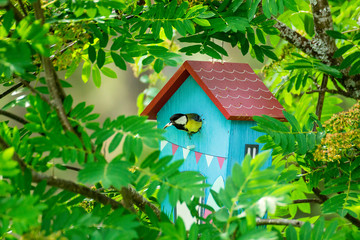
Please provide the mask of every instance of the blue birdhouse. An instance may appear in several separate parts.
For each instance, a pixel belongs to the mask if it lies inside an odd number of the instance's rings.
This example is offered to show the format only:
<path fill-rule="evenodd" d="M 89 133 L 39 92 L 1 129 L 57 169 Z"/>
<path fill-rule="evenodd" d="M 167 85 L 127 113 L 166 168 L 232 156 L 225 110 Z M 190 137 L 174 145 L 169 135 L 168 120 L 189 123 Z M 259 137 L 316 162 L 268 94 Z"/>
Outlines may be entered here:
<path fill-rule="evenodd" d="M 250 129 L 257 124 L 253 120 L 253 116 L 269 115 L 280 120 L 286 120 L 281 111 L 284 109 L 281 105 L 248 64 L 240 63 L 225 63 L 197 61 L 186 61 L 171 78 L 149 105 L 145 109 L 141 115 L 147 115 L 151 119 L 157 119 L 159 129 L 163 128 L 174 114 L 184 114 L 193 113 L 200 116 L 202 124 L 200 131 L 191 135 L 172 126 L 166 128 L 165 140 L 160 143 L 161 156 L 173 155 L 173 160 L 184 159 L 185 161 L 180 170 L 185 171 L 198 171 L 207 178 L 207 183 L 212 187 L 205 190 L 205 197 L 203 201 L 215 209 L 219 209 L 210 193 L 210 188 L 216 191 L 224 187 L 226 179 L 231 173 L 232 166 L 237 162 L 241 164 L 246 154 L 253 156 L 259 153 L 263 144 L 256 143 L 256 139 L 264 134 Z M 173 216 L 180 215 L 186 219 L 190 218 L 180 204 L 174 209 L 166 202 L 162 207 L 163 211 Z M 263 167 L 265 168 L 271 165 L 271 157 Z M 201 214 L 205 217 L 210 213 L 205 210 Z"/>

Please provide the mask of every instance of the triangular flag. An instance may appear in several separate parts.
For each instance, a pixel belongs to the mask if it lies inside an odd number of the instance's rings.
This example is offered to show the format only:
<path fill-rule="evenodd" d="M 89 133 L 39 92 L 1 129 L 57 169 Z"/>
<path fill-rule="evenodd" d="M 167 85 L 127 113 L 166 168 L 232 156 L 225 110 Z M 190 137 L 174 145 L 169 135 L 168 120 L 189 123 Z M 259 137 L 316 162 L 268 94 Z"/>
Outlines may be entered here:
<path fill-rule="evenodd" d="M 185 161 L 190 151 L 190 149 L 184 148 L 183 149 L 183 157 Z"/>
<path fill-rule="evenodd" d="M 202 153 L 196 152 L 195 151 L 196 163 L 198 163 L 202 155 Z"/>
<path fill-rule="evenodd" d="M 209 167 L 213 159 L 213 156 L 209 155 L 205 155 L 208 167 Z"/>
<path fill-rule="evenodd" d="M 163 139 L 160 143 L 160 150 L 162 151 L 166 145 L 167 145 L 168 141 L 164 140 Z"/>
<path fill-rule="evenodd" d="M 172 144 L 172 153 L 174 156 L 179 146 L 175 144 Z"/>
<path fill-rule="evenodd" d="M 218 159 L 219 165 L 221 170 L 223 164 L 225 160 L 225 158 L 221 157 L 217 157 Z"/>

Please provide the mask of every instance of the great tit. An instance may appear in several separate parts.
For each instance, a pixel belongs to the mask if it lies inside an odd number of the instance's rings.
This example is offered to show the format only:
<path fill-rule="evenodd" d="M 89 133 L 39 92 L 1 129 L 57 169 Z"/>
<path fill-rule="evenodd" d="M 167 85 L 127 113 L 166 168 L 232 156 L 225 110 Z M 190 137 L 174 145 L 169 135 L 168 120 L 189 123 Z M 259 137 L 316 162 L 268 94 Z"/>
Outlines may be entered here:
<path fill-rule="evenodd" d="M 185 131 L 191 136 L 191 134 L 196 133 L 201 129 L 202 125 L 202 121 L 201 117 L 197 114 L 193 113 L 187 114 L 184 114 L 179 113 L 172 115 L 170 118 L 170 122 L 165 125 L 164 129 L 172 125 L 176 127 L 177 129 Z"/>

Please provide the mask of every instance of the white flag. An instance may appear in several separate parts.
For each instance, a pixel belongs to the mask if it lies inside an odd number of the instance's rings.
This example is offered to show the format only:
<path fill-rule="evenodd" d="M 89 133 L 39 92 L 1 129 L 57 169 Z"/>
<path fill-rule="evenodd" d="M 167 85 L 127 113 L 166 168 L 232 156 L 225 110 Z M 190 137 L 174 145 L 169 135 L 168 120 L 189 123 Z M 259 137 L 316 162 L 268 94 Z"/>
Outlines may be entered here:
<path fill-rule="evenodd" d="M 210 155 L 205 155 L 206 157 L 206 159 L 208 167 L 209 167 L 214 157 Z"/>
<path fill-rule="evenodd" d="M 185 148 L 181 148 L 183 149 L 183 157 L 185 161 L 190 151 L 190 149 Z"/>
<path fill-rule="evenodd" d="M 167 145 L 168 141 L 164 140 L 163 139 L 160 143 L 160 150 L 162 151 L 166 145 Z"/>

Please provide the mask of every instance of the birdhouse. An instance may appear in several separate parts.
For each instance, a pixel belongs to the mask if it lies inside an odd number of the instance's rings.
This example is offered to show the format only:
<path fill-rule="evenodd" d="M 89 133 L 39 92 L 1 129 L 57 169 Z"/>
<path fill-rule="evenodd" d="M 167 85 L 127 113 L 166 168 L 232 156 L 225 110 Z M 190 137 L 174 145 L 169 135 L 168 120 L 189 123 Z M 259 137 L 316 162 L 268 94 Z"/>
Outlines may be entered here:
<path fill-rule="evenodd" d="M 259 78 L 248 64 L 242 63 L 226 63 L 198 61 L 185 61 L 183 64 L 141 114 L 157 120 L 159 128 L 164 128 L 172 115 L 180 113 L 184 114 L 194 113 L 200 116 L 202 123 L 200 131 L 191 135 L 172 126 L 166 128 L 165 140 L 160 143 L 161 156 L 173 155 L 173 160 L 184 159 L 184 163 L 180 171 L 198 171 L 207 178 L 207 183 L 213 187 L 205 189 L 205 198 L 201 200 L 211 206 L 216 210 L 218 207 L 210 193 L 210 189 L 217 191 L 224 187 L 226 179 L 231 173 L 232 166 L 236 163 L 241 164 L 247 153 L 254 157 L 263 146 L 254 140 L 264 134 L 251 129 L 256 124 L 253 120 L 253 116 L 260 116 L 264 114 L 280 120 L 285 119 L 282 113 L 283 107 Z M 180 204 L 174 210 L 170 205 L 165 203 L 162 207 L 164 211 L 173 216 L 178 215 L 187 218 Z M 265 168 L 271 165 L 271 157 L 263 167 Z M 210 213 L 204 210 L 201 214 L 205 217 Z"/>

